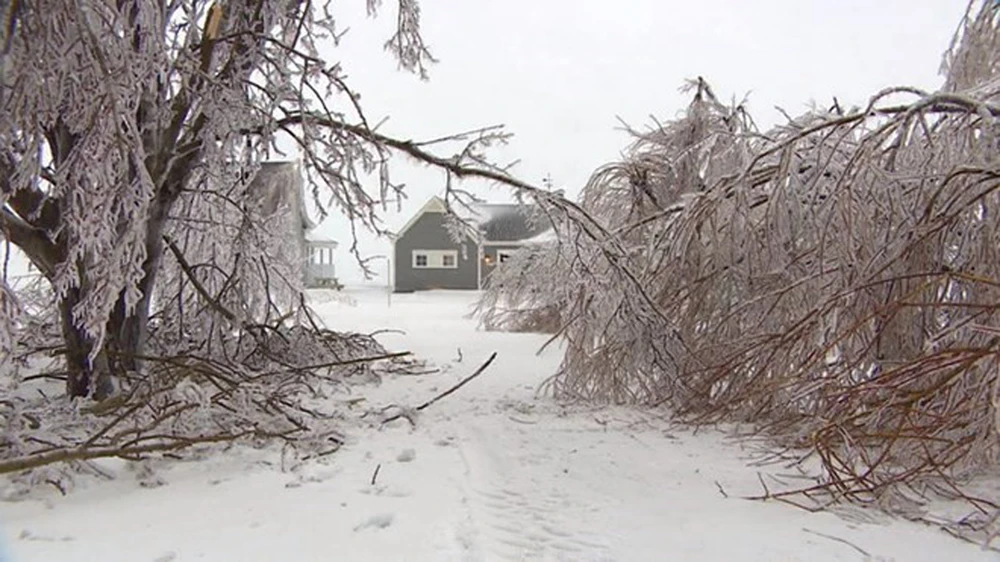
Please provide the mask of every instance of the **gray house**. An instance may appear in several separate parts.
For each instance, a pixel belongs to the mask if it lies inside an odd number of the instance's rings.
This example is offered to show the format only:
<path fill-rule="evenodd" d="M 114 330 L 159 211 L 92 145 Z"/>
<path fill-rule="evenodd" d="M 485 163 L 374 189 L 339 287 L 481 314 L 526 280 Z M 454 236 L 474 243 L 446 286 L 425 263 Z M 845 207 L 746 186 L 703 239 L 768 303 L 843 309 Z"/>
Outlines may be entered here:
<path fill-rule="evenodd" d="M 261 162 L 258 172 L 248 187 L 249 196 L 255 200 L 262 215 L 279 218 L 278 224 L 280 229 L 286 231 L 287 256 L 300 264 L 302 277 L 306 287 L 341 287 L 336 277 L 334 257 L 338 242 L 316 235 L 314 231 L 317 225 L 309 216 L 306 208 L 303 176 L 298 162 L 290 161 Z"/>
<path fill-rule="evenodd" d="M 467 221 L 475 227 L 457 226 L 458 242 L 446 225 L 446 207 L 444 201 L 435 195 L 395 234 L 393 254 L 394 268 L 393 291 L 406 292 L 437 289 L 474 290 L 482 288 L 495 267 L 506 260 L 526 242 L 551 228 L 546 220 L 535 217 L 520 204 L 484 204 L 475 208 L 476 214 Z"/>

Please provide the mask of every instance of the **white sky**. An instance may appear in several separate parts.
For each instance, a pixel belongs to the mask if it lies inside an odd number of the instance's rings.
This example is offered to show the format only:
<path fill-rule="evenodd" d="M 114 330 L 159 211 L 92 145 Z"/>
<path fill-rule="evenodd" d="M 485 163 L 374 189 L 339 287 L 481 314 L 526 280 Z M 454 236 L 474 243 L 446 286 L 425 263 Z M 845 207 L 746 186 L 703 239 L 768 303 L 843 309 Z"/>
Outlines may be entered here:
<path fill-rule="evenodd" d="M 344 65 L 371 121 L 390 116 L 382 131 L 403 138 L 427 139 L 484 125 L 505 124 L 516 137 L 497 157 L 503 162 L 519 159 L 516 174 L 538 184 L 547 173 L 570 194 L 576 194 L 596 167 L 617 158 L 630 139 L 619 129 L 618 116 L 634 126 L 646 126 L 651 114 L 662 120 L 674 117 L 689 101 L 678 90 L 686 78 L 705 76 L 721 99 L 749 95 L 749 109 L 761 128 L 781 120 L 776 104 L 794 115 L 805 111 L 811 101 L 828 106 L 836 95 L 843 105 L 861 104 L 882 87 L 905 84 L 934 90 L 940 84 L 939 63 L 967 4 L 962 0 L 619 0 L 614 2 L 587 0 L 423 0 L 423 35 L 440 63 L 432 67 L 429 83 L 397 70 L 392 58 L 380 48 L 393 26 L 395 2 L 386 2 L 380 21 L 364 20 L 363 0 L 338 5 L 355 11 L 343 43 L 330 54 Z M 385 217 L 390 227 L 398 228 L 432 195 L 444 189 L 440 174 L 411 166 L 399 158 L 395 176 L 409 184 L 409 196 L 402 213 Z M 361 277 L 344 248 L 349 237 L 340 217 L 331 215 L 319 230 L 342 241 L 338 273 L 343 281 L 354 282 Z M 369 254 L 389 253 L 390 243 L 366 237 L 360 247 Z M 504 191 L 477 186 L 490 200 L 504 200 Z"/>
<path fill-rule="evenodd" d="M 341 45 L 328 53 L 329 62 L 342 61 L 372 123 L 390 117 L 380 132 L 403 138 L 428 139 L 487 125 L 503 124 L 516 135 L 509 146 L 495 153 L 498 162 L 521 161 L 514 171 L 521 178 L 538 184 L 547 173 L 571 195 L 577 193 L 595 168 L 618 157 L 629 140 L 619 127 L 617 116 L 636 127 L 648 124 L 650 115 L 669 120 L 687 105 L 688 97 L 677 92 L 685 79 L 704 75 L 721 99 L 749 95 L 749 109 L 761 128 L 778 122 L 777 104 L 793 115 L 803 112 L 812 100 L 827 106 L 836 95 L 843 105 L 861 104 L 882 87 L 905 84 L 934 90 L 940 83 L 939 62 L 966 7 L 965 0 L 618 0 L 614 2 L 589 0 L 422 0 L 424 36 L 440 63 L 431 67 L 429 83 L 400 71 L 382 45 L 392 32 L 396 2 L 385 0 L 381 17 L 375 21 L 365 18 L 365 0 L 332 3 L 348 31 Z M 409 164 L 402 158 L 395 160 L 395 178 L 407 183 L 409 198 L 401 212 L 385 216 L 389 228 L 400 228 L 430 195 L 443 191 L 443 175 Z M 356 283 L 362 275 L 346 251 L 350 238 L 345 218 L 332 214 L 317 231 L 342 242 L 337 271 L 343 282 Z M 388 254 L 390 242 L 363 235 L 360 246 L 364 254 Z M 505 191 L 470 185 L 490 200 L 505 200 Z"/>

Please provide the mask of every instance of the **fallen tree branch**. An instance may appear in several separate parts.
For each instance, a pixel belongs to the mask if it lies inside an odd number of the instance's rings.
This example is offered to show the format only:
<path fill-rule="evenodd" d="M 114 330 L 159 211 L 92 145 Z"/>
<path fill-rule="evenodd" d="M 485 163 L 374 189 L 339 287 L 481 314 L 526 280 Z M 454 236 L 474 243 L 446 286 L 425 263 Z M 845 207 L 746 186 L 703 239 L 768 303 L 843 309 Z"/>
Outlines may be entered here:
<path fill-rule="evenodd" d="M 248 431 L 235 434 L 226 433 L 193 438 L 180 438 L 170 441 L 125 447 L 86 447 L 62 448 L 42 453 L 0 461 L 0 474 L 5 474 L 38 468 L 45 465 L 63 462 L 81 461 L 115 457 L 128 458 L 150 453 L 178 451 L 195 445 L 228 442 L 259 433 L 254 431 Z"/>
<path fill-rule="evenodd" d="M 845 539 L 803 527 L 802 530 L 805 532 L 844 544 L 852 548 L 867 558 L 872 557 L 868 552 L 855 544 Z"/>
<path fill-rule="evenodd" d="M 195 289 L 209 305 L 213 309 L 226 319 L 232 322 L 238 322 L 238 318 L 236 314 L 220 303 L 217 299 L 213 298 L 197 278 L 182 251 L 176 244 L 170 236 L 163 236 L 164 241 L 188 279 L 192 284 Z"/>
<path fill-rule="evenodd" d="M 315 370 L 339 366 L 344 366 L 388 360 L 411 356 L 413 352 L 397 352 L 368 357 L 363 357 L 345 360 L 341 360 L 297 367 L 296 370 Z"/>
<path fill-rule="evenodd" d="M 368 336 L 279 326 L 257 336 L 255 345 L 247 345 L 235 339 L 221 339 L 217 350 L 188 351 L 178 355 L 137 354 L 144 365 L 143 372 L 129 377 L 114 399 L 73 409 L 65 408 L 59 402 L 28 397 L 10 397 L 2 414 L 16 440 L 0 456 L 0 475 L 9 474 L 15 486 L 35 486 L 43 476 L 31 474 L 35 469 L 53 467 L 57 482 L 81 471 L 87 461 L 103 458 L 133 460 L 150 455 L 177 455 L 192 450 L 237 442 L 256 447 L 278 439 L 292 446 L 300 461 L 331 453 L 331 435 L 338 446 L 342 441 L 334 427 L 339 423 L 336 404 L 315 402 L 353 375 L 380 374 L 383 366 L 400 366 L 385 360 L 398 361 L 409 352 L 390 353 Z"/>
<path fill-rule="evenodd" d="M 416 407 L 413 411 L 422 411 L 442 399 L 453 393 L 480 375 L 490 366 L 497 356 L 497 352 L 493 352 L 489 358 L 473 373 L 448 389 L 420 405 Z M 404 413 L 399 413 L 382 420 L 381 424 L 386 424 L 404 417 Z"/>

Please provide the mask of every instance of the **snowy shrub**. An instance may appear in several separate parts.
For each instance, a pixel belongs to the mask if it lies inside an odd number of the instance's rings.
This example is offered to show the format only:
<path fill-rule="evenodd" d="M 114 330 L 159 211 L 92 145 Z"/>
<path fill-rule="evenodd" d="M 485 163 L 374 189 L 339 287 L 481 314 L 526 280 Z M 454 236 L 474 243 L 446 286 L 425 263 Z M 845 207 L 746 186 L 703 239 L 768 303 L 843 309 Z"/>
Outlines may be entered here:
<path fill-rule="evenodd" d="M 1000 14 L 992 1 L 968 14 L 945 58 L 946 83 L 938 93 L 897 87 L 878 92 L 864 108 L 815 110 L 760 134 L 742 107 L 721 104 L 701 79 L 688 84 L 694 99 L 682 117 L 638 133 L 624 160 L 599 168 L 583 190 L 579 206 L 536 193 L 558 223 L 559 242 L 499 275 L 480 305 L 487 326 L 511 328 L 556 306 L 568 351 L 550 389 L 562 397 L 666 406 L 689 422 L 750 422 L 792 446 L 809 449 L 825 470 L 821 488 L 853 501 L 879 501 L 894 484 L 947 480 L 951 484 L 995 466 L 998 459 L 998 343 L 1000 313 Z"/>
<path fill-rule="evenodd" d="M 409 368 L 402 355 L 389 353 L 370 336 L 298 327 L 261 327 L 262 334 L 238 334 L 216 339 L 211 350 L 178 348 L 177 341 L 145 359 L 144 370 L 123 381 L 124 391 L 112 399 L 88 405 L 70 403 L 65 398 L 26 393 L 9 393 L 0 404 L 0 473 L 14 473 L 26 485 L 37 484 L 38 474 L 57 475 L 60 482 L 72 482 L 73 468 L 85 470 L 89 460 L 106 457 L 133 459 L 235 442 L 257 447 L 279 441 L 285 445 L 284 458 L 306 458 L 337 449 L 342 442 L 342 417 L 329 397 L 352 379 L 371 380 L 382 373 Z M 54 469 L 34 470 L 57 462 L 68 463 Z M 154 332 L 153 342 L 162 342 Z"/>
<path fill-rule="evenodd" d="M 505 263 L 499 264 L 491 274 L 486 286 L 487 290 L 478 304 L 476 312 L 480 317 L 484 327 L 489 330 L 501 330 L 517 332 L 554 333 L 562 326 L 561 310 L 565 307 L 557 299 L 552 290 L 541 292 L 535 288 L 536 280 L 531 276 L 539 276 L 549 280 L 559 278 L 559 256 L 555 242 L 525 247 L 513 253 Z"/>

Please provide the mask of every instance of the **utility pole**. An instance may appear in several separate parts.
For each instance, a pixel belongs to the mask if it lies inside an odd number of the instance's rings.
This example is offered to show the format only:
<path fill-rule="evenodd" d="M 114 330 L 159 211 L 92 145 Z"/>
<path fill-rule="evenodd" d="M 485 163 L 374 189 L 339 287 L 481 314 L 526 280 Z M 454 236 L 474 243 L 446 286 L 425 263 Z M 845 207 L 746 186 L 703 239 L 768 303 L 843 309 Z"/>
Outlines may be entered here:
<path fill-rule="evenodd" d="M 392 286 L 391 263 L 391 259 L 389 256 L 385 256 L 386 266 L 386 283 L 387 303 L 387 307 L 391 309 L 392 295 Z"/>

